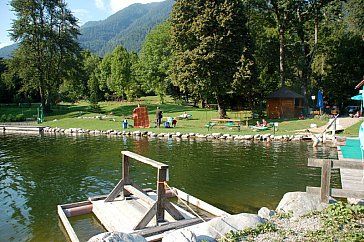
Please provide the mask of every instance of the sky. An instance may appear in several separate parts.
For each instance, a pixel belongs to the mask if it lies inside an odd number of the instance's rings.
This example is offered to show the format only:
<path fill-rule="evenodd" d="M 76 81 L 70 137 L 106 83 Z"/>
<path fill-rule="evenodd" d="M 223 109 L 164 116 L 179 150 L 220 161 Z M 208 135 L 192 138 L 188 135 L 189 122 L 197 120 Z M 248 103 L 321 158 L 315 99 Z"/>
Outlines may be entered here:
<path fill-rule="evenodd" d="M 137 3 L 141 3 L 160 2 L 164 0 L 65 0 L 68 6 L 68 7 L 79 20 L 79 26 L 81 26 L 85 23 L 89 21 L 94 21 L 106 19 L 107 17 L 120 10 L 132 4 Z M 0 48 L 8 45 L 13 44 L 9 37 L 8 31 L 11 27 L 12 20 L 15 19 L 15 16 L 11 10 L 10 4 L 10 0 L 0 0 Z"/>

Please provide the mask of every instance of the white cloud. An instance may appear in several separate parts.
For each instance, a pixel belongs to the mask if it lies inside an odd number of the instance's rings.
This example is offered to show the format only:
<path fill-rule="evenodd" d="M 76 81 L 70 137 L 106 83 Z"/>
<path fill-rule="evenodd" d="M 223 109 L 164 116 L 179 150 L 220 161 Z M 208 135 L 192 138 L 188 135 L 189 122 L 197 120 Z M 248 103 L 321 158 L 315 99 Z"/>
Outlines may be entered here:
<path fill-rule="evenodd" d="M 106 10 L 106 9 L 105 5 L 104 0 L 95 0 L 95 5 L 98 9 L 102 10 Z"/>
<path fill-rule="evenodd" d="M 90 16 L 89 11 L 85 9 L 73 9 L 72 12 L 78 19 L 79 25 L 82 25 L 86 22 L 90 20 L 89 19 L 93 16 Z"/>
<path fill-rule="evenodd" d="M 132 4 L 137 3 L 143 3 L 158 2 L 165 1 L 163 0 L 110 0 L 110 7 L 113 13 L 114 13 L 126 7 L 127 7 Z"/>

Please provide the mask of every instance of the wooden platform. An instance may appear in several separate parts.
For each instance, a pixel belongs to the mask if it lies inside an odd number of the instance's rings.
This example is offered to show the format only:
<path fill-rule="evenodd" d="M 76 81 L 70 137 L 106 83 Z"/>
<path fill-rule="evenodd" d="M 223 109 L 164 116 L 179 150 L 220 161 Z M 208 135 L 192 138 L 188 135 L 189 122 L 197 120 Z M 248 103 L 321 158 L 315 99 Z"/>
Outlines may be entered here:
<path fill-rule="evenodd" d="M 340 172 L 342 188 L 346 190 L 363 191 L 364 191 L 364 181 L 363 179 L 364 173 L 363 169 L 358 169 L 340 168 Z M 346 158 L 344 158 L 341 150 L 339 146 L 338 149 L 338 156 L 339 160 L 343 160 Z M 357 159 L 350 159 L 350 161 L 354 164 L 359 164 L 363 165 L 362 161 Z"/>
<path fill-rule="evenodd" d="M 156 200 L 156 193 L 152 192 L 149 192 L 148 195 L 141 195 L 140 193 L 136 196 L 132 195 L 126 199 L 120 197 L 116 198 L 113 202 L 107 202 L 103 199 L 104 200 L 90 201 L 93 205 L 93 212 L 99 220 L 104 227 L 109 231 L 117 231 L 121 232 L 130 233 L 135 232 L 135 228 L 149 210 L 152 204 L 154 204 Z M 186 220 L 187 219 L 195 218 L 195 216 L 175 205 L 173 205 L 183 216 Z M 166 211 L 165 219 L 165 223 L 177 221 Z M 157 225 L 156 220 L 151 220 L 145 228 L 151 228 Z M 135 190 L 133 191 L 139 193 L 130 186 L 126 186 L 126 189 L 131 190 Z M 143 200 L 137 196 L 144 196 Z"/>
<path fill-rule="evenodd" d="M 192 205 L 202 210 L 206 211 L 209 215 L 205 220 L 218 216 L 228 215 L 227 213 L 178 189 L 170 187 L 167 182 L 168 172 L 168 165 L 161 163 L 128 151 L 122 151 L 122 177 L 110 194 L 89 198 L 89 201 L 62 205 L 58 205 L 58 214 L 72 242 L 78 242 L 79 240 L 76 233 L 69 222 L 68 217 L 91 213 L 95 215 L 108 232 L 120 232 L 138 234 L 144 237 L 149 241 L 160 241 L 163 237 L 163 232 L 173 229 L 177 229 L 203 222 L 201 218 L 170 202 L 168 198 L 175 196 L 185 203 L 185 207 Z M 157 169 L 157 190 L 145 189 L 141 188 L 131 180 L 129 166 L 131 160 L 144 163 Z"/>

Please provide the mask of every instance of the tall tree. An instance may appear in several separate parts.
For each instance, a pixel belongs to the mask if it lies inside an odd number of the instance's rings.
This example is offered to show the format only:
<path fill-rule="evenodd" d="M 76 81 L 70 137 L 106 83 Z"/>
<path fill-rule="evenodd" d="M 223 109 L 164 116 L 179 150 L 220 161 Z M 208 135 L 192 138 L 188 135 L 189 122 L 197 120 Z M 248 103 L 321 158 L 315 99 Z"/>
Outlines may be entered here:
<path fill-rule="evenodd" d="M 129 99 L 132 98 L 132 91 L 131 86 L 133 86 L 135 80 L 132 65 L 136 63 L 136 54 L 128 52 L 123 46 L 119 45 L 119 46 L 115 48 L 113 52 L 106 55 L 102 62 L 100 64 L 100 83 L 101 89 L 109 91 L 112 96 L 119 98 L 124 99 L 125 96 L 129 94 Z"/>
<path fill-rule="evenodd" d="M 203 97 L 210 95 L 216 99 L 220 117 L 226 116 L 226 100 L 230 92 L 233 91 L 233 85 L 234 75 L 237 70 L 239 61 L 242 55 L 247 36 L 246 19 L 242 0 L 233 0 L 211 1 L 205 0 L 195 1 L 177 0 L 172 11 L 171 17 L 172 35 L 172 47 L 175 51 L 172 68 L 172 76 L 174 84 L 183 87 L 187 91 L 193 87 L 192 91 L 196 91 Z"/>
<path fill-rule="evenodd" d="M 171 59 L 171 49 L 170 44 L 171 36 L 170 32 L 171 28 L 169 22 L 166 22 L 155 27 L 147 36 L 144 44 L 141 51 L 138 66 L 139 75 L 138 76 L 142 81 L 144 87 L 146 91 L 152 91 L 158 95 L 162 104 L 164 102 L 164 98 L 167 93 L 168 88 L 171 84 L 169 76 L 170 65 Z"/>
<path fill-rule="evenodd" d="M 32 0 L 28 1 L 16 0 L 12 0 L 10 4 L 17 18 L 13 21 L 10 35 L 13 41 L 19 42 L 19 48 L 16 50 L 10 65 L 10 69 L 16 69 L 24 83 L 28 88 L 38 90 L 42 105 L 46 111 L 50 111 L 50 104 L 55 101 L 58 89 L 64 79 L 71 74 L 69 70 L 75 66 L 80 49 L 77 40 L 79 33 L 79 29 L 77 24 L 77 20 L 72 14 L 63 0 Z"/>

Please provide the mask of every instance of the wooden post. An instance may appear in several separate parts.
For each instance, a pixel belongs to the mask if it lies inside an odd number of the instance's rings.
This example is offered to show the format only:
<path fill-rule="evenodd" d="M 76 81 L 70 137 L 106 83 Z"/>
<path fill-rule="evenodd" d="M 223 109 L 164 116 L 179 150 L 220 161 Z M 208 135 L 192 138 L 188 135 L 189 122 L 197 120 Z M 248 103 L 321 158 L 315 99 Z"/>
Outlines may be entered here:
<path fill-rule="evenodd" d="M 322 165 L 321 184 L 320 200 L 324 203 L 328 203 L 330 194 L 329 195 L 330 189 L 330 183 L 331 171 L 331 167 L 332 161 L 327 159 L 322 160 L 323 164 Z"/>
<path fill-rule="evenodd" d="M 157 188 L 157 212 L 156 214 L 157 222 L 162 222 L 164 221 L 165 207 L 164 209 L 165 190 L 165 186 L 164 182 L 166 181 L 167 175 L 167 167 L 162 167 L 158 169 L 158 178 L 157 183 L 158 181 Z"/>
<path fill-rule="evenodd" d="M 130 179 L 129 162 L 129 157 L 127 155 L 123 154 L 122 155 L 122 180 L 123 180 L 125 185 L 130 185 L 131 183 Z M 123 188 L 122 192 L 123 192 L 124 197 L 126 196 L 130 196 L 130 192 L 129 192 Z"/>
<path fill-rule="evenodd" d="M 333 124 L 332 133 L 332 143 L 335 143 L 336 141 L 335 135 L 336 131 L 336 119 L 335 119 Z"/>

